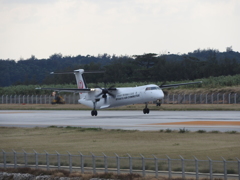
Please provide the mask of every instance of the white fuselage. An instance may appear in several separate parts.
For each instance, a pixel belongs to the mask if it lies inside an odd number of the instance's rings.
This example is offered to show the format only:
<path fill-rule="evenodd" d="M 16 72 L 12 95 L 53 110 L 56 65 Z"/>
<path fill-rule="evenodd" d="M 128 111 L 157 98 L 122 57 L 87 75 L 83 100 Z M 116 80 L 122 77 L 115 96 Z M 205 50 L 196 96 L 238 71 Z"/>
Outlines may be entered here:
<path fill-rule="evenodd" d="M 87 106 L 92 107 L 95 101 L 95 108 L 98 109 L 108 108 L 127 105 L 141 103 L 146 103 L 157 100 L 158 99 L 163 99 L 164 95 L 163 91 L 159 88 L 159 86 L 152 84 L 149 85 L 147 85 L 136 87 L 129 87 L 119 88 L 118 87 L 116 91 L 111 91 L 111 93 L 116 97 L 112 97 L 108 94 L 106 100 L 101 96 L 98 98 L 96 98 L 97 95 L 101 93 L 102 90 L 100 88 L 94 89 L 94 91 L 87 93 L 83 93 L 79 96 L 81 97 L 78 102 Z M 96 102 L 96 99 L 100 100 Z"/>

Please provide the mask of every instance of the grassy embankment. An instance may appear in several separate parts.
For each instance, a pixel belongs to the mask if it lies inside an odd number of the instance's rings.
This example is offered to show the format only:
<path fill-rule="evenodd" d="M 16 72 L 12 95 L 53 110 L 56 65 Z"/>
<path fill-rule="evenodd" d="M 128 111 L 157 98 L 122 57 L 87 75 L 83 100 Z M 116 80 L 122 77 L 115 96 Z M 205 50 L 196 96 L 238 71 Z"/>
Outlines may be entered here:
<path fill-rule="evenodd" d="M 109 156 L 115 156 L 114 152 L 121 156 L 127 156 L 127 153 L 134 157 L 139 157 L 140 153 L 147 157 L 152 157 L 153 154 L 160 158 L 166 158 L 165 154 L 173 158 L 179 158 L 180 155 L 187 159 L 193 159 L 193 155 L 200 159 L 207 159 L 207 157 L 217 160 L 221 160 L 221 156 L 228 160 L 236 160 L 236 157 L 240 158 L 240 133 L 234 132 L 227 132 L 223 133 L 216 131 L 211 132 L 199 131 L 195 132 L 163 130 L 155 131 L 143 131 L 105 130 L 98 128 L 89 128 L 89 129 L 70 127 L 26 128 L 0 127 L 0 148 L 6 151 L 22 151 L 22 149 L 28 152 L 33 152 L 33 149 L 40 153 L 44 153 L 44 149 L 50 153 L 55 153 L 55 150 L 60 153 L 67 154 L 67 150 L 73 154 L 79 154 L 79 151 L 88 156 L 92 152 L 96 155 L 102 155 L 102 152 Z"/>

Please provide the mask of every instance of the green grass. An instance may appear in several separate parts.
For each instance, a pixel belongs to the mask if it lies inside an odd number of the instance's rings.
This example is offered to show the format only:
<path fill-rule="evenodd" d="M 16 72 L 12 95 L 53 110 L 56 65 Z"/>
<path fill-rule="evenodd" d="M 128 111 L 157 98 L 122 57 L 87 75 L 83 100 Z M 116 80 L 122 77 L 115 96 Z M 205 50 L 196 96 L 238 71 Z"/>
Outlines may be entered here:
<path fill-rule="evenodd" d="M 28 153 L 33 152 L 33 149 L 40 153 L 44 153 L 46 151 L 50 153 L 54 153 L 57 151 L 62 154 L 67 154 L 67 151 L 73 154 L 79 154 L 79 151 L 85 155 L 87 155 L 91 152 L 97 155 L 102 155 L 102 152 L 109 156 L 117 154 L 120 156 L 127 156 L 127 152 L 133 157 L 139 157 L 141 153 L 146 157 L 152 157 L 152 153 L 159 158 L 166 158 L 165 154 L 172 158 L 179 158 L 180 154 L 186 159 L 193 159 L 193 155 L 200 159 L 207 159 L 207 157 L 214 159 L 221 160 L 221 156 L 227 159 L 236 159 L 236 157 L 240 158 L 240 133 L 204 132 L 206 133 L 190 132 L 185 129 L 183 133 L 169 129 L 162 131 L 142 131 L 110 130 L 106 130 L 99 128 L 60 127 L 53 126 L 55 127 L 41 128 L 24 128 L 0 127 L 0 148 L 6 151 L 12 151 L 13 148 L 16 151 L 22 152 L 23 148 Z"/>

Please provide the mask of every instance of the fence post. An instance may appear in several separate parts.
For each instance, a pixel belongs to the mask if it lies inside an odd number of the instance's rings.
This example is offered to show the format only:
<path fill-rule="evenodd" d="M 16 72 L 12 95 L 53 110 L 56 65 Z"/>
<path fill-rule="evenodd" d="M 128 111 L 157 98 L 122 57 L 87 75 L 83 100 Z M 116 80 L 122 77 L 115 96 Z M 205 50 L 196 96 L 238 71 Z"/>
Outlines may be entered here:
<path fill-rule="evenodd" d="M 3 150 L 2 149 L 3 154 L 4 166 L 4 168 L 8 167 L 6 165 L 6 152 Z"/>
<path fill-rule="evenodd" d="M 236 105 L 236 99 L 237 93 L 235 93 L 234 98 L 234 102 Z"/>
<path fill-rule="evenodd" d="M 24 105 L 25 101 L 25 95 L 23 95 L 23 100 L 22 102 Z"/>
<path fill-rule="evenodd" d="M 168 159 L 168 169 L 169 179 L 173 178 L 172 177 L 171 166 L 171 161 L 170 157 L 166 155 Z"/>
<path fill-rule="evenodd" d="M 181 160 L 182 172 L 182 178 L 185 179 L 185 165 L 184 158 L 180 155 Z"/>
<path fill-rule="evenodd" d="M 12 104 L 12 95 L 10 95 L 10 104 Z"/>
<path fill-rule="evenodd" d="M 96 174 L 96 167 L 95 160 L 95 156 L 91 151 L 92 156 L 92 160 L 93 168 L 93 174 Z"/>
<path fill-rule="evenodd" d="M 47 151 L 45 151 L 46 155 L 46 160 L 47 170 L 49 170 L 49 155 Z"/>
<path fill-rule="evenodd" d="M 35 153 L 35 159 L 36 169 L 38 169 L 38 153 L 34 150 L 33 150 Z"/>
<path fill-rule="evenodd" d="M 20 105 L 21 101 L 21 95 L 19 95 L 18 98 L 19 102 L 18 102 Z"/>
<path fill-rule="evenodd" d="M 72 171 L 72 159 L 71 154 L 67 151 L 68 152 L 69 162 L 69 170 L 71 174 Z"/>
<path fill-rule="evenodd" d="M 108 173 L 108 169 L 107 156 L 103 153 L 102 153 L 104 156 L 104 163 L 105 173 Z"/>
<path fill-rule="evenodd" d="M 237 157 L 238 163 L 238 179 L 240 180 L 240 161 Z"/>
<path fill-rule="evenodd" d="M 195 160 L 195 168 L 196 176 L 196 180 L 200 179 L 199 178 L 199 174 L 198 163 L 198 159 L 194 156 L 193 156 Z"/>
<path fill-rule="evenodd" d="M 40 104 L 42 104 L 42 95 L 40 95 Z"/>
<path fill-rule="evenodd" d="M 158 158 L 154 155 L 153 155 L 155 163 L 155 177 L 158 178 Z"/>
<path fill-rule="evenodd" d="M 14 167 L 16 170 L 17 166 L 17 158 L 16 153 L 13 149 L 14 157 Z"/>
<path fill-rule="evenodd" d="M 227 180 L 227 170 L 226 161 L 222 156 L 223 161 L 224 173 L 224 180 Z"/>
<path fill-rule="evenodd" d="M 6 104 L 8 104 L 8 95 L 6 95 Z"/>
<path fill-rule="evenodd" d="M 132 174 L 132 158 L 127 152 L 127 154 L 129 157 L 129 173 Z"/>
<path fill-rule="evenodd" d="M 81 160 L 80 162 L 81 168 L 81 173 L 84 173 L 84 157 L 82 153 L 80 152 L 79 151 Z"/>
<path fill-rule="evenodd" d="M 60 170 L 60 155 L 56 150 L 57 156 L 57 160 L 58 166 L 58 170 Z"/>
<path fill-rule="evenodd" d="M 69 97 L 68 101 L 69 103 L 67 104 L 71 104 L 71 94 L 69 94 L 69 96 L 67 97 Z"/>
<path fill-rule="evenodd" d="M 24 154 L 24 158 L 25 166 L 26 168 L 28 166 L 27 153 L 26 154 L 25 150 L 23 150 Z"/>
<path fill-rule="evenodd" d="M 223 105 L 225 102 L 224 103 L 225 100 L 225 92 L 223 95 Z"/>
<path fill-rule="evenodd" d="M 186 96 L 185 98 L 186 95 L 184 93 L 183 97 L 184 95 L 184 104 L 186 104 Z"/>
<path fill-rule="evenodd" d="M 191 104 L 191 94 L 189 94 L 189 104 Z"/>
<path fill-rule="evenodd" d="M 51 96 L 50 94 L 48 97 L 48 99 L 49 103 L 47 104 L 51 104 L 52 101 Z"/>
<path fill-rule="evenodd" d="M 213 103 L 213 99 L 214 93 L 212 93 L 211 97 L 212 105 Z"/>
<path fill-rule="evenodd" d="M 202 104 L 202 94 L 200 94 L 200 104 Z"/>
<path fill-rule="evenodd" d="M 33 104 L 33 96 L 32 94 L 31 99 L 32 103 L 30 104 Z"/>
<path fill-rule="evenodd" d="M 208 156 L 209 162 L 209 167 L 210 179 L 212 180 L 213 179 L 212 168 L 212 161 Z"/>
<path fill-rule="evenodd" d="M 115 152 L 117 164 L 117 173 L 119 176 L 120 172 L 120 162 L 118 161 L 120 161 L 119 157 Z"/>
<path fill-rule="evenodd" d="M 39 103 L 38 102 L 38 98 L 37 100 L 38 96 L 36 94 L 35 99 L 36 97 L 36 103 L 35 104 Z"/>
<path fill-rule="evenodd" d="M 4 104 L 4 95 L 2 95 L 2 104 Z"/>
<path fill-rule="evenodd" d="M 141 154 L 140 154 L 142 158 L 142 174 L 144 178 L 146 174 L 145 173 L 145 159 L 143 155 Z"/>
<path fill-rule="evenodd" d="M 229 100 L 228 99 L 229 103 L 230 105 L 231 103 L 231 94 L 230 92 L 228 96 Z"/>
<path fill-rule="evenodd" d="M 73 93 L 72 96 L 72 104 L 76 104 L 74 102 L 75 97 L 75 93 Z"/>
<path fill-rule="evenodd" d="M 206 97 L 206 104 L 208 104 L 208 98 L 207 100 L 208 94 L 207 92 Z"/>
<path fill-rule="evenodd" d="M 75 104 L 78 104 L 79 97 L 79 93 L 75 93 Z"/>

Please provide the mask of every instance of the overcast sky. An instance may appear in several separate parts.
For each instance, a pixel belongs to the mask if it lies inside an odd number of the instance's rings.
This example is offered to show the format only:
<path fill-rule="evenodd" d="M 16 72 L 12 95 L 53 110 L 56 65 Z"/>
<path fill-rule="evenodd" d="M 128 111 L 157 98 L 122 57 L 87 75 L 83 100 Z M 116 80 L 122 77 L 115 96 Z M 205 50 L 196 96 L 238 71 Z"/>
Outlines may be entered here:
<path fill-rule="evenodd" d="M 88 55 L 96 55 L 106 53 L 112 55 L 138 55 L 146 53 L 154 53 L 161 54 L 166 53 L 181 54 L 191 52 L 197 49 L 217 49 L 222 52 L 228 47 L 232 46 L 232 50 L 240 52 L 240 0 L 0 0 L 0 59 L 13 59 L 17 60 L 30 58 L 33 54 L 37 59 L 46 58 L 55 53 L 60 53 L 64 56 Z"/>

